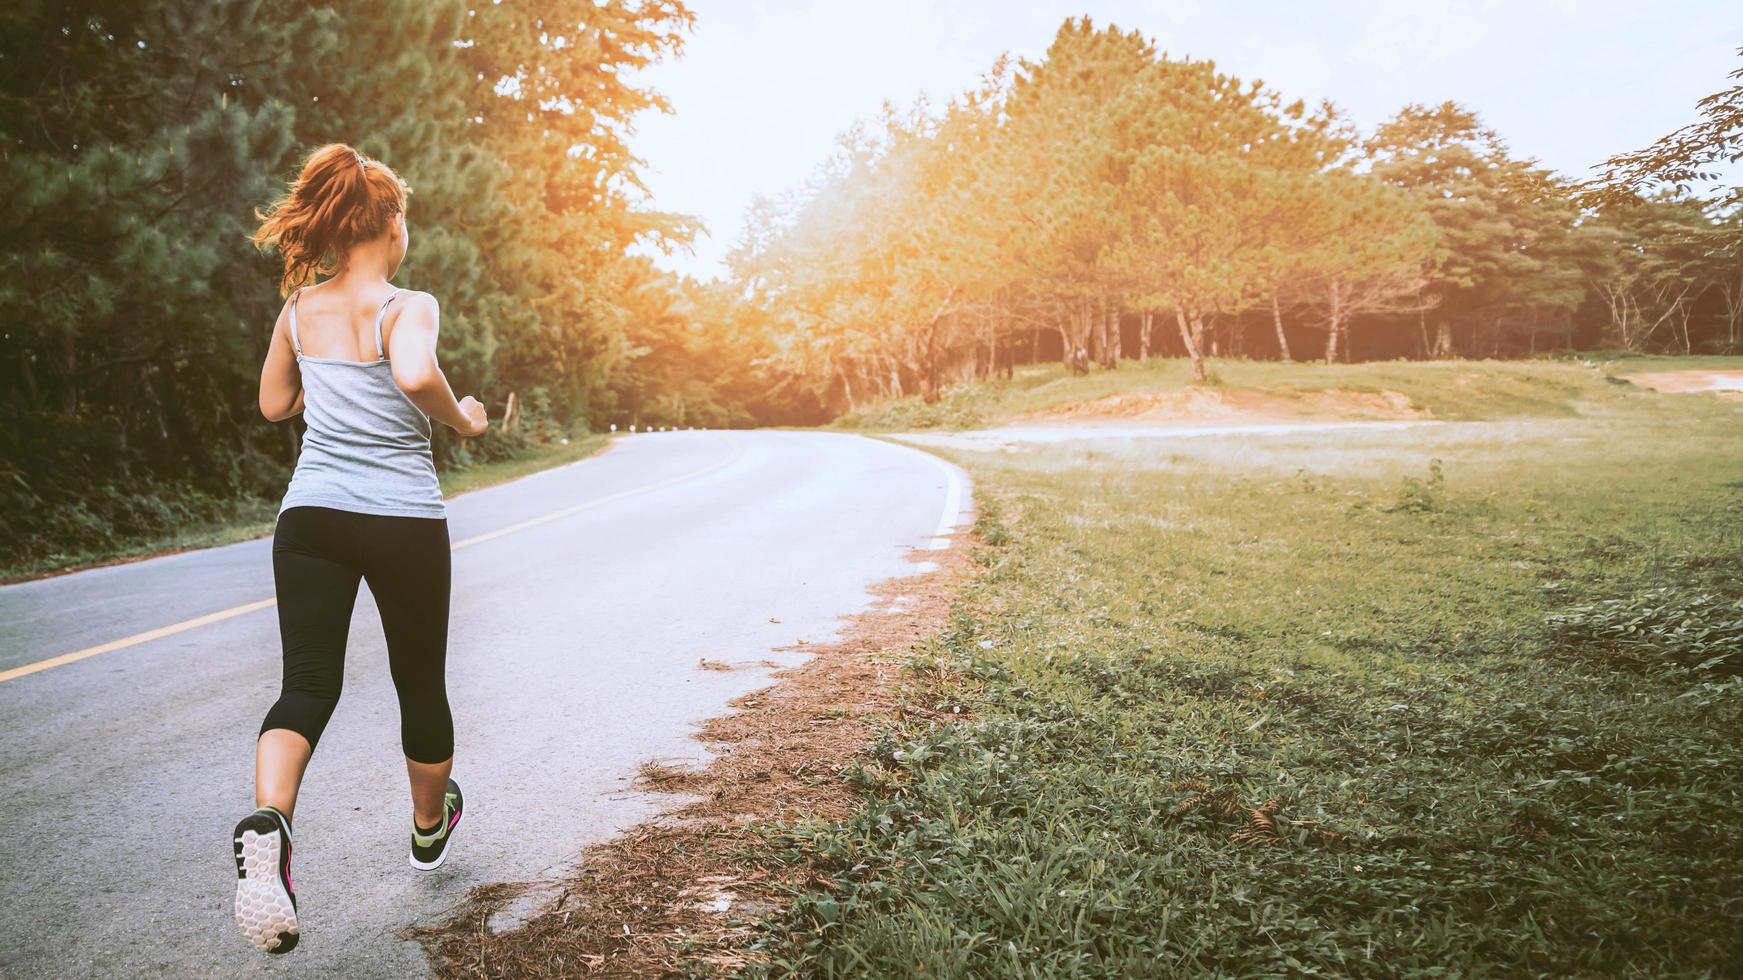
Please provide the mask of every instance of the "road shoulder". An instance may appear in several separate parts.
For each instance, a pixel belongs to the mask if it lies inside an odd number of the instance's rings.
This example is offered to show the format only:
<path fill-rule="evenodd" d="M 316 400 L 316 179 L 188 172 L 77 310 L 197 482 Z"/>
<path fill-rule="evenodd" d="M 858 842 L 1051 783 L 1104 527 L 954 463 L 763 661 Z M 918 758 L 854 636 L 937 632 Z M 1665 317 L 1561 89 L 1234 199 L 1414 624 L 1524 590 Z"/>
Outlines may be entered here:
<path fill-rule="evenodd" d="M 862 793 L 847 778 L 881 721 L 933 716 L 934 710 L 908 701 L 906 661 L 914 648 L 946 625 L 956 592 L 974 568 L 964 529 L 943 549 L 914 551 L 919 572 L 874 586 L 872 607 L 849 619 L 835 642 L 800 647 L 813 655 L 801 665 L 774 673 L 777 683 L 729 702 L 734 711 L 706 722 L 695 735 L 716 753 L 706 769 L 690 770 L 644 764 L 638 781 L 643 789 L 674 794 L 681 800 L 663 814 L 585 852 L 574 875 L 556 884 L 501 883 L 476 887 L 448 921 L 407 933 L 424 945 L 438 976 L 656 975 L 682 969 L 731 971 L 745 964 L 758 920 L 780 907 L 789 888 L 825 886 L 803 864 L 765 852 L 761 829 L 806 819 L 839 820 L 859 809 Z M 702 661 L 697 670 L 728 670 L 752 666 Z"/>

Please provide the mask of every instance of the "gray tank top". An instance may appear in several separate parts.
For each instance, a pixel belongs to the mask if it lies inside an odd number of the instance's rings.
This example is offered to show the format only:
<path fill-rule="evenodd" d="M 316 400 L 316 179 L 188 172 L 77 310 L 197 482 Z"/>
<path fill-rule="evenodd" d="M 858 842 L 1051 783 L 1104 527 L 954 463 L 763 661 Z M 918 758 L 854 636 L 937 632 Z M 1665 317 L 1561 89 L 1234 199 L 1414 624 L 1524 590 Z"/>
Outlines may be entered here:
<path fill-rule="evenodd" d="M 395 381 L 382 345 L 381 322 L 397 288 L 378 309 L 374 327 L 378 358 L 372 362 L 304 356 L 297 333 L 296 293 L 289 308 L 289 327 L 303 386 L 306 429 L 297 463 L 279 512 L 294 506 L 319 506 L 366 514 L 434 518 L 447 516 L 431 453 L 431 424 L 429 418 L 405 396 Z"/>

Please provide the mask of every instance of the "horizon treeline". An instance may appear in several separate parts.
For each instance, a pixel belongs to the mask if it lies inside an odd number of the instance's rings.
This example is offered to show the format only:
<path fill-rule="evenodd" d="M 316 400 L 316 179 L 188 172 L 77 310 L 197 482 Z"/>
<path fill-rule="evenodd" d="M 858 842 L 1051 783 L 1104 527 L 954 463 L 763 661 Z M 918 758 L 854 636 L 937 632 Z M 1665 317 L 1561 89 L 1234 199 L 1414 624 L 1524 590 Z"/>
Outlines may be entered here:
<path fill-rule="evenodd" d="M 1204 356 L 1326 360 L 1519 356 L 1573 347 L 1682 353 L 1743 351 L 1743 221 L 1731 194 L 1708 200 L 1682 189 L 1600 194 L 1518 156 L 1471 111 L 1455 103 L 1409 106 L 1365 133 L 1328 103 L 1312 106 L 1220 71 L 1212 61 L 1166 56 L 1138 32 L 1096 26 L 1088 17 L 1066 21 L 1041 60 L 1000 60 L 977 86 L 938 110 L 923 102 L 854 128 L 806 186 L 780 199 L 759 201 L 729 262 L 735 288 L 764 330 L 762 361 L 794 397 L 830 414 L 890 395 L 935 398 L 945 382 L 1006 372 L 1017 362 L 1056 358 L 1076 372 L 1155 354 L 1187 357 L 1202 381 Z"/>

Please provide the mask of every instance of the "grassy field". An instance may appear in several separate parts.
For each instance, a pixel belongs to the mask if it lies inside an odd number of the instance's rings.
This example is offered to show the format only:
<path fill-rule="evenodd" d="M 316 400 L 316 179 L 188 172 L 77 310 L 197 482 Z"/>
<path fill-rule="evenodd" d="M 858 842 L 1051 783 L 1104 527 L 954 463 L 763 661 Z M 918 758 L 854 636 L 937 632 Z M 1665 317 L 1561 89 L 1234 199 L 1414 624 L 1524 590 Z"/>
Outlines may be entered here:
<path fill-rule="evenodd" d="M 1499 389 L 1492 402 L 1538 418 L 1389 430 L 1056 447 L 1015 454 L 954 456 L 976 477 L 983 573 L 960 599 L 952 627 L 916 654 L 914 698 L 961 721 L 892 724 L 860 772 L 868 807 L 851 821 L 771 828 L 767 844 L 820 876 L 757 943 L 777 972 L 830 976 L 1471 975 L 1737 975 L 1743 946 L 1743 406 L 1702 395 L 1663 396 L 1611 383 L 1573 364 L 1482 365 Z M 1218 364 L 1225 383 L 1370 383 L 1406 390 L 1451 418 L 1476 408 L 1458 393 L 1460 365 L 1305 368 Z M 989 416 L 1090 394 L 1111 381 L 1035 372 L 974 399 Z M 1178 365 L 1162 365 L 1153 382 L 1174 383 Z"/>
<path fill-rule="evenodd" d="M 1473 362 L 1381 362 L 1337 365 L 1213 359 L 1208 362 L 1214 387 L 1290 394 L 1336 389 L 1364 392 L 1399 391 L 1438 419 L 1459 420 L 1505 417 L 1563 417 L 1575 415 L 1581 403 L 1608 400 L 1621 385 L 1608 379 L 1645 371 L 1743 369 L 1743 357 L 1635 358 L 1616 360 L 1548 360 Z M 985 382 L 948 387 L 939 401 L 928 406 L 916 398 L 887 401 L 844 416 L 835 423 L 837 428 L 880 431 L 934 428 L 964 428 L 996 424 L 1056 406 L 1095 399 L 1112 394 L 1166 392 L 1190 386 L 1188 363 L 1179 359 L 1154 359 L 1143 362 L 1123 362 L 1118 369 L 1073 376 L 1057 363 L 1019 367 L 1010 381 Z"/>
<path fill-rule="evenodd" d="M 275 523 L 278 501 L 238 501 L 233 514 L 224 520 L 177 527 L 162 534 L 136 539 L 116 548 L 93 551 L 72 551 L 0 565 L 0 584 L 97 565 L 140 559 L 166 553 L 228 544 L 272 534 Z M 610 438 L 602 434 L 590 434 L 570 439 L 569 445 L 553 444 L 541 446 L 520 457 L 442 473 L 440 480 L 446 498 L 589 457 L 604 447 Z"/>

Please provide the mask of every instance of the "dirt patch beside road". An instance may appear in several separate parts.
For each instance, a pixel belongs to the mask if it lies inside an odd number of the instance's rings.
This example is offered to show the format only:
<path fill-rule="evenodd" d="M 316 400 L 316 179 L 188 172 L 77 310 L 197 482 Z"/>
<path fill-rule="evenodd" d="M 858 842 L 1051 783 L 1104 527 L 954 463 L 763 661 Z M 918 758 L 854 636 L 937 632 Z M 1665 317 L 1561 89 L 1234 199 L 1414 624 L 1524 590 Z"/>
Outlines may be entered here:
<path fill-rule="evenodd" d="M 586 852 L 576 876 L 556 885 L 498 884 L 474 888 L 449 922 L 409 933 L 425 945 L 436 973 L 445 977 L 642 977 L 702 968 L 729 972 L 746 963 L 743 947 L 753 936 L 756 921 L 783 901 L 783 886 L 824 885 L 806 869 L 760 859 L 755 827 L 812 816 L 838 820 L 859 808 L 859 795 L 841 775 L 867 747 L 876 719 L 932 716 L 929 710 L 902 700 L 903 663 L 913 643 L 945 626 L 952 596 L 971 568 L 962 532 L 945 551 L 915 551 L 914 560 L 930 563 L 929 570 L 875 587 L 873 607 L 852 619 L 834 644 L 800 647 L 815 655 L 802 665 L 775 673 L 779 683 L 729 702 L 736 712 L 708 721 L 695 736 L 718 753 L 707 769 L 680 769 L 652 762 L 642 768 L 639 789 L 684 795 L 689 801 Z M 703 660 L 697 669 L 730 669 L 734 666 Z"/>
<path fill-rule="evenodd" d="M 1336 389 L 1274 392 L 1245 389 L 1189 388 L 1158 392 L 1120 393 L 1091 400 L 1049 407 L 1019 420 L 1031 423 L 1067 423 L 1114 420 L 1185 423 L 1256 423 L 1366 419 L 1407 420 L 1427 418 L 1430 414 L 1401 392 Z"/>
<path fill-rule="evenodd" d="M 1676 393 L 1713 392 L 1724 398 L 1743 401 L 1743 371 L 1722 371 L 1678 370 L 1624 375 L 1625 379 L 1634 384 L 1663 392 Z"/>

